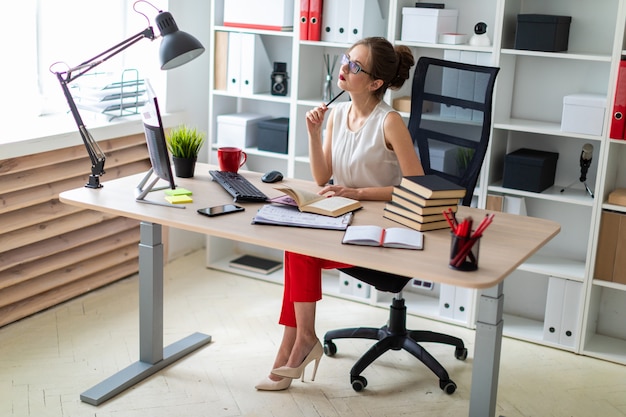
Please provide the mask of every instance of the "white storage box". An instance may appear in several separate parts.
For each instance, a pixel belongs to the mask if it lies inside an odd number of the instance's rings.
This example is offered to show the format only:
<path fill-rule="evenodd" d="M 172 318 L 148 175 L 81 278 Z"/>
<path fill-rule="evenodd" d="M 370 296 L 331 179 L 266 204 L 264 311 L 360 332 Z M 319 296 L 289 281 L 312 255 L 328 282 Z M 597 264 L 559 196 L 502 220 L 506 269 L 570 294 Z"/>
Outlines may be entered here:
<path fill-rule="evenodd" d="M 602 135 L 605 116 L 606 104 L 607 99 L 606 96 L 597 94 L 573 94 L 564 96 L 563 103 L 563 109 L 561 125 L 561 130 L 567 132 L 600 136 Z"/>
<path fill-rule="evenodd" d="M 224 2 L 224 25 L 228 26 L 281 31 L 288 30 L 293 28 L 294 5 L 295 2 L 290 0 L 228 0 Z"/>
<path fill-rule="evenodd" d="M 452 9 L 437 9 L 413 7 L 405 7 L 401 10 L 403 15 L 402 22 L 401 41 L 410 41 L 430 43 L 437 43 L 439 35 L 443 33 L 455 33 L 457 29 L 458 10 Z"/>
<path fill-rule="evenodd" d="M 234 114 L 226 114 L 217 116 L 217 146 L 232 146 L 241 148 L 252 147 L 256 146 L 258 133 L 258 122 L 272 118 L 268 115 L 252 113 L 236 113 Z"/>
<path fill-rule="evenodd" d="M 453 175 L 458 175 L 457 157 L 458 147 L 451 144 L 440 142 L 431 142 L 429 148 L 430 154 L 431 168 Z"/>

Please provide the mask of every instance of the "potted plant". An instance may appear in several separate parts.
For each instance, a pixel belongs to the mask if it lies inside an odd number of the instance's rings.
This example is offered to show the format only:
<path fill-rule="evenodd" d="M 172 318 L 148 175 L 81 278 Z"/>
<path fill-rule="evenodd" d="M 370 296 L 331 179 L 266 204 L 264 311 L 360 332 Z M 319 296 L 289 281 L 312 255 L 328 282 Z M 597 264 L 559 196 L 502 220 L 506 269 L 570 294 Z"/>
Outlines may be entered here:
<path fill-rule="evenodd" d="M 190 127 L 183 125 L 170 130 L 166 137 L 168 149 L 171 153 L 177 177 L 186 178 L 193 177 L 198 154 L 206 138 L 205 133 Z"/>

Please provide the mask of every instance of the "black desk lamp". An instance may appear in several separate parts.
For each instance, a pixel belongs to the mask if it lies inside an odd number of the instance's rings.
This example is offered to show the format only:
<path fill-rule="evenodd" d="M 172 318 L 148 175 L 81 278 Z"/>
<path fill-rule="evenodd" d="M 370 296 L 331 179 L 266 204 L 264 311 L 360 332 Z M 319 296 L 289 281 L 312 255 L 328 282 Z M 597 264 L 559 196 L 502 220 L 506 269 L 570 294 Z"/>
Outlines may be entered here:
<path fill-rule="evenodd" d="M 89 188 L 101 188 L 99 177 L 104 174 L 105 155 L 86 128 L 79 113 L 76 105 L 68 87 L 70 83 L 86 73 L 144 38 L 152 40 L 156 39 L 152 26 L 149 27 L 98 55 L 74 67 L 60 71 L 54 71 L 53 67 L 59 63 L 53 64 L 50 68 L 57 77 L 62 88 L 68 104 L 92 163 L 91 174 L 88 182 L 85 186 Z M 205 49 L 197 39 L 185 32 L 179 30 L 175 20 L 169 12 L 163 12 L 150 3 L 144 0 L 138 0 L 133 5 L 133 10 L 147 18 L 149 25 L 150 21 L 147 16 L 136 9 L 136 5 L 143 2 L 148 4 L 158 11 L 155 22 L 163 38 L 160 47 L 160 62 L 162 70 L 173 69 L 194 59 L 203 53 Z"/>

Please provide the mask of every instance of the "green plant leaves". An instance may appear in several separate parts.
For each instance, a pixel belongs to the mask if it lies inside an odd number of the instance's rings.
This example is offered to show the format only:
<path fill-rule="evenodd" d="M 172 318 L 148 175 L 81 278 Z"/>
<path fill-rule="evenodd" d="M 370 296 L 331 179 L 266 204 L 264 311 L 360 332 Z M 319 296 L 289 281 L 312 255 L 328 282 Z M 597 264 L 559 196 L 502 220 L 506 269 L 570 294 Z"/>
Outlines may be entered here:
<path fill-rule="evenodd" d="M 166 137 L 168 149 L 173 156 L 181 158 L 192 158 L 197 156 L 206 138 L 206 134 L 197 130 L 196 128 L 191 128 L 185 125 L 183 125 L 170 130 L 169 134 Z"/>

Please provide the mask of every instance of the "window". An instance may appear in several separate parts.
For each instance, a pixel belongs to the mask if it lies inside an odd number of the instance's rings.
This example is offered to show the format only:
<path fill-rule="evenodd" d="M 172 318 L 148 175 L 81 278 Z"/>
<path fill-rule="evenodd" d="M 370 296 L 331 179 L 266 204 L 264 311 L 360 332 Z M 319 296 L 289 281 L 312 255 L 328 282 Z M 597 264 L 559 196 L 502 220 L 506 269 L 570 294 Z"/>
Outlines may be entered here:
<path fill-rule="evenodd" d="M 59 84 L 49 67 L 56 62 L 63 62 L 69 67 L 73 67 L 101 53 L 114 45 L 154 24 L 155 10 L 147 4 L 138 3 L 137 9 L 146 15 L 150 21 L 132 9 L 136 0 L 103 0 L 99 1 L 69 0 L 20 0 L 12 3 L 11 17 L 4 20 L 4 34 L 10 34 L 11 42 L 5 37 L 3 44 L 6 59 L 0 67 L 0 94 L 2 104 L 0 111 L 4 120 L 23 120 L 45 114 L 67 112 L 67 105 Z M 107 72 L 120 73 L 123 68 L 138 68 L 142 77 L 152 77 L 145 72 L 154 68 L 158 69 L 158 42 L 143 40 L 124 53 L 117 55 L 90 72 Z M 153 3 L 158 8 L 165 9 L 166 5 Z"/>

